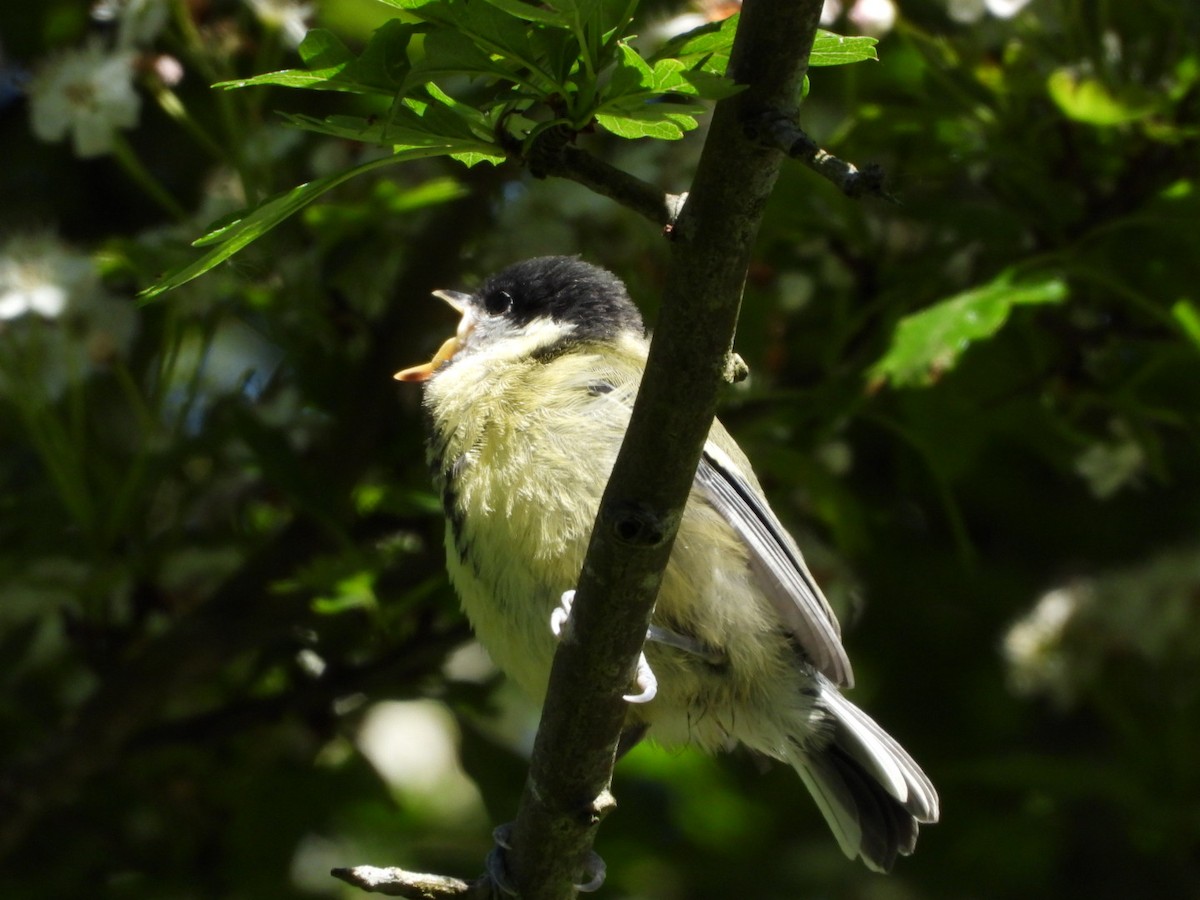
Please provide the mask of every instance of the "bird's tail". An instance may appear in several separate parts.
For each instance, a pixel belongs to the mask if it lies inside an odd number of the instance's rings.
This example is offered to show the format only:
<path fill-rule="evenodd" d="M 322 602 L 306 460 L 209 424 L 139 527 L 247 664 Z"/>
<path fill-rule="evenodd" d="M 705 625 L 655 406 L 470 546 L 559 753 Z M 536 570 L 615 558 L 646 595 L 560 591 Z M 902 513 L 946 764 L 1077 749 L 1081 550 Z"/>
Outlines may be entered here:
<path fill-rule="evenodd" d="M 809 789 L 844 853 L 852 859 L 859 856 L 871 870 L 889 872 L 898 855 L 909 855 L 915 848 L 919 824 L 937 822 L 939 815 L 939 799 L 932 784 L 909 754 L 867 715 L 843 697 L 831 683 L 821 686 L 818 704 L 829 713 L 830 740 L 818 748 L 810 742 L 792 744 L 786 757 Z"/>

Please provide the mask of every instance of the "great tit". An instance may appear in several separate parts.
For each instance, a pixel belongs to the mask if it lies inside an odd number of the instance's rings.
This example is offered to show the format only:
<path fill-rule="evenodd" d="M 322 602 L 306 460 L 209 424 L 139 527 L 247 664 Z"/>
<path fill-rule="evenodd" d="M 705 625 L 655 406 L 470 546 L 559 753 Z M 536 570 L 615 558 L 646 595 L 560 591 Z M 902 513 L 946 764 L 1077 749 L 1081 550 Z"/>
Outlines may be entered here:
<path fill-rule="evenodd" d="M 490 277 L 473 293 L 435 291 L 462 316 L 455 335 L 444 343 L 430 362 L 396 374 L 399 381 L 424 382 L 424 405 L 430 428 L 429 457 L 447 517 L 446 542 L 449 574 L 477 635 L 498 666 L 537 700 L 544 697 L 556 643 L 549 622 L 579 575 L 602 494 L 619 450 L 650 347 L 639 312 L 616 275 L 573 257 L 542 257 L 519 262 Z M 644 655 L 659 685 L 652 701 L 630 707 L 629 722 L 666 746 L 694 745 L 711 752 L 738 744 L 792 765 L 808 788 L 845 854 L 880 872 L 914 850 L 919 824 L 938 821 L 939 801 L 933 785 L 905 750 L 838 690 L 854 680 L 835 616 L 792 539 L 770 508 L 746 458 L 720 422 L 713 424 L 661 586 Z"/>

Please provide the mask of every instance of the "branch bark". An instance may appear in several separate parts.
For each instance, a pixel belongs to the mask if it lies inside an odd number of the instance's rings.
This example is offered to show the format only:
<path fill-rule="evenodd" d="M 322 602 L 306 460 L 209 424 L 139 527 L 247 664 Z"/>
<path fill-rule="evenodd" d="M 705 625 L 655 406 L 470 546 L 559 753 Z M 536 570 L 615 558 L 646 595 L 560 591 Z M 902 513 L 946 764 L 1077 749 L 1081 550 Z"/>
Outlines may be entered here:
<path fill-rule="evenodd" d="M 565 129 L 545 131 L 535 142 L 528 160 L 531 174 L 538 178 L 553 176 L 571 180 L 636 212 L 655 224 L 666 226 L 674 223 L 682 207 L 683 197 L 665 192 L 627 172 L 571 144 L 571 132 Z"/>
<path fill-rule="evenodd" d="M 410 900 L 493 900 L 492 885 L 483 877 L 471 882 L 439 875 L 410 872 L 396 868 L 379 868 L 368 866 L 358 866 L 350 868 L 335 868 L 330 872 L 333 876 L 366 892 L 406 898 Z"/>
<path fill-rule="evenodd" d="M 753 139 L 753 124 L 769 114 L 796 119 L 801 87 L 822 5 L 821 0 L 746 0 L 727 73 L 748 89 L 717 104 L 692 189 L 673 230 L 672 254 L 662 310 L 633 416 L 597 518 L 572 613 L 574 639 L 564 641 L 557 652 L 524 793 L 512 835 L 511 874 L 523 900 L 572 898 L 600 820 L 611 804 L 605 804 L 626 708 L 622 695 L 627 690 L 700 457 L 728 365 L 744 280 L 756 234 L 784 154 Z"/>
<path fill-rule="evenodd" d="M 748 134 L 768 147 L 772 147 L 801 162 L 836 186 L 848 197 L 855 199 L 865 196 L 872 196 L 892 202 L 897 202 L 883 188 L 884 173 L 879 165 L 867 165 L 861 169 L 821 148 L 807 133 L 802 130 L 795 119 L 768 110 L 758 122 L 747 122 Z"/>

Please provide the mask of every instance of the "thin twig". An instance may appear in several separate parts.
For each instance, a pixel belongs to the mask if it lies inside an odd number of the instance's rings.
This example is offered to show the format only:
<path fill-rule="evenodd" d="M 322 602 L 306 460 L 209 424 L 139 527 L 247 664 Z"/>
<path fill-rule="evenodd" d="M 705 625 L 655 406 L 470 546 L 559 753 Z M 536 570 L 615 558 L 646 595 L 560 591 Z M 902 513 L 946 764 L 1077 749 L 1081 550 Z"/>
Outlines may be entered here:
<path fill-rule="evenodd" d="M 541 134 L 535 141 L 528 155 L 530 173 L 539 178 L 554 176 L 574 181 L 636 212 L 655 224 L 666 227 L 674 223 L 683 202 L 683 196 L 663 192 L 654 186 L 570 143 L 572 135 L 567 129 L 551 129 Z"/>
<path fill-rule="evenodd" d="M 330 875 L 367 892 L 420 900 L 454 900 L 459 897 L 468 900 L 490 900 L 492 893 L 491 886 L 485 877 L 471 882 L 445 876 L 410 872 L 397 868 L 380 868 L 369 866 L 359 866 L 351 868 L 334 868 Z"/>
<path fill-rule="evenodd" d="M 872 196 L 892 202 L 897 201 L 883 189 L 884 173 L 880 166 L 873 164 L 860 168 L 822 149 L 790 116 L 776 112 L 769 112 L 744 122 L 747 137 L 758 142 L 763 146 L 780 150 L 790 158 L 798 160 L 835 185 L 848 197 Z"/>

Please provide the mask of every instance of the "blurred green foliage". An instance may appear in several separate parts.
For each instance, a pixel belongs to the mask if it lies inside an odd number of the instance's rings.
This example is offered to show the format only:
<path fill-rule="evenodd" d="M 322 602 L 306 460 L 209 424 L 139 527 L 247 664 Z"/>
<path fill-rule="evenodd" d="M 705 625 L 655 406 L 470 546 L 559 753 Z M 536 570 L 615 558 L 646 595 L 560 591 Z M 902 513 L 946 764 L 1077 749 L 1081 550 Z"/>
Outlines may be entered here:
<path fill-rule="evenodd" d="M 326 876 L 330 866 L 369 863 L 475 876 L 496 824 L 514 815 L 533 716 L 476 656 L 442 573 L 440 510 L 424 467 L 418 397 L 389 376 L 435 348 L 451 324 L 428 290 L 463 287 L 514 258 L 576 251 L 621 273 L 652 321 L 667 250 L 657 229 L 573 184 L 533 179 L 519 169 L 423 158 L 346 181 L 205 276 L 140 307 L 135 293 L 196 258 L 189 244 L 211 224 L 265 198 L 377 160 L 361 142 L 285 128 L 283 117 L 376 116 L 370 97 L 260 88 L 215 92 L 209 85 L 302 65 L 287 7 L 219 1 L 107 3 L 0 9 L 0 197 L 0 779 L 0 896 L 289 897 L 352 893 Z M 942 791 L 944 822 L 923 830 L 916 855 L 884 879 L 844 861 L 795 776 L 736 755 L 716 760 L 640 747 L 617 767 L 618 808 L 599 836 L 613 898 L 1190 896 L 1200 891 L 1199 671 L 1200 621 L 1200 236 L 1200 9 L 1188 0 L 1133 4 L 1038 0 L 1004 19 L 979 4 L 911 0 L 879 44 L 879 62 L 813 70 L 802 123 L 823 147 L 854 163 L 881 163 L 899 205 L 849 201 L 800 166 L 785 171 L 760 236 L 737 343 L 753 377 L 730 392 L 724 414 L 842 611 L 862 704 L 910 749 Z M 141 109 L 107 154 L 86 157 L 32 134 L 30 107 L 53 59 L 91 40 L 127 51 Z M 685 190 L 703 135 L 664 144 L 597 133 L 579 139 L 592 151 L 671 191 Z M 359 53 L 394 10 L 373 0 L 321 0 L 307 19 Z M 678 8 L 646 2 L 633 27 L 648 42 Z"/>

